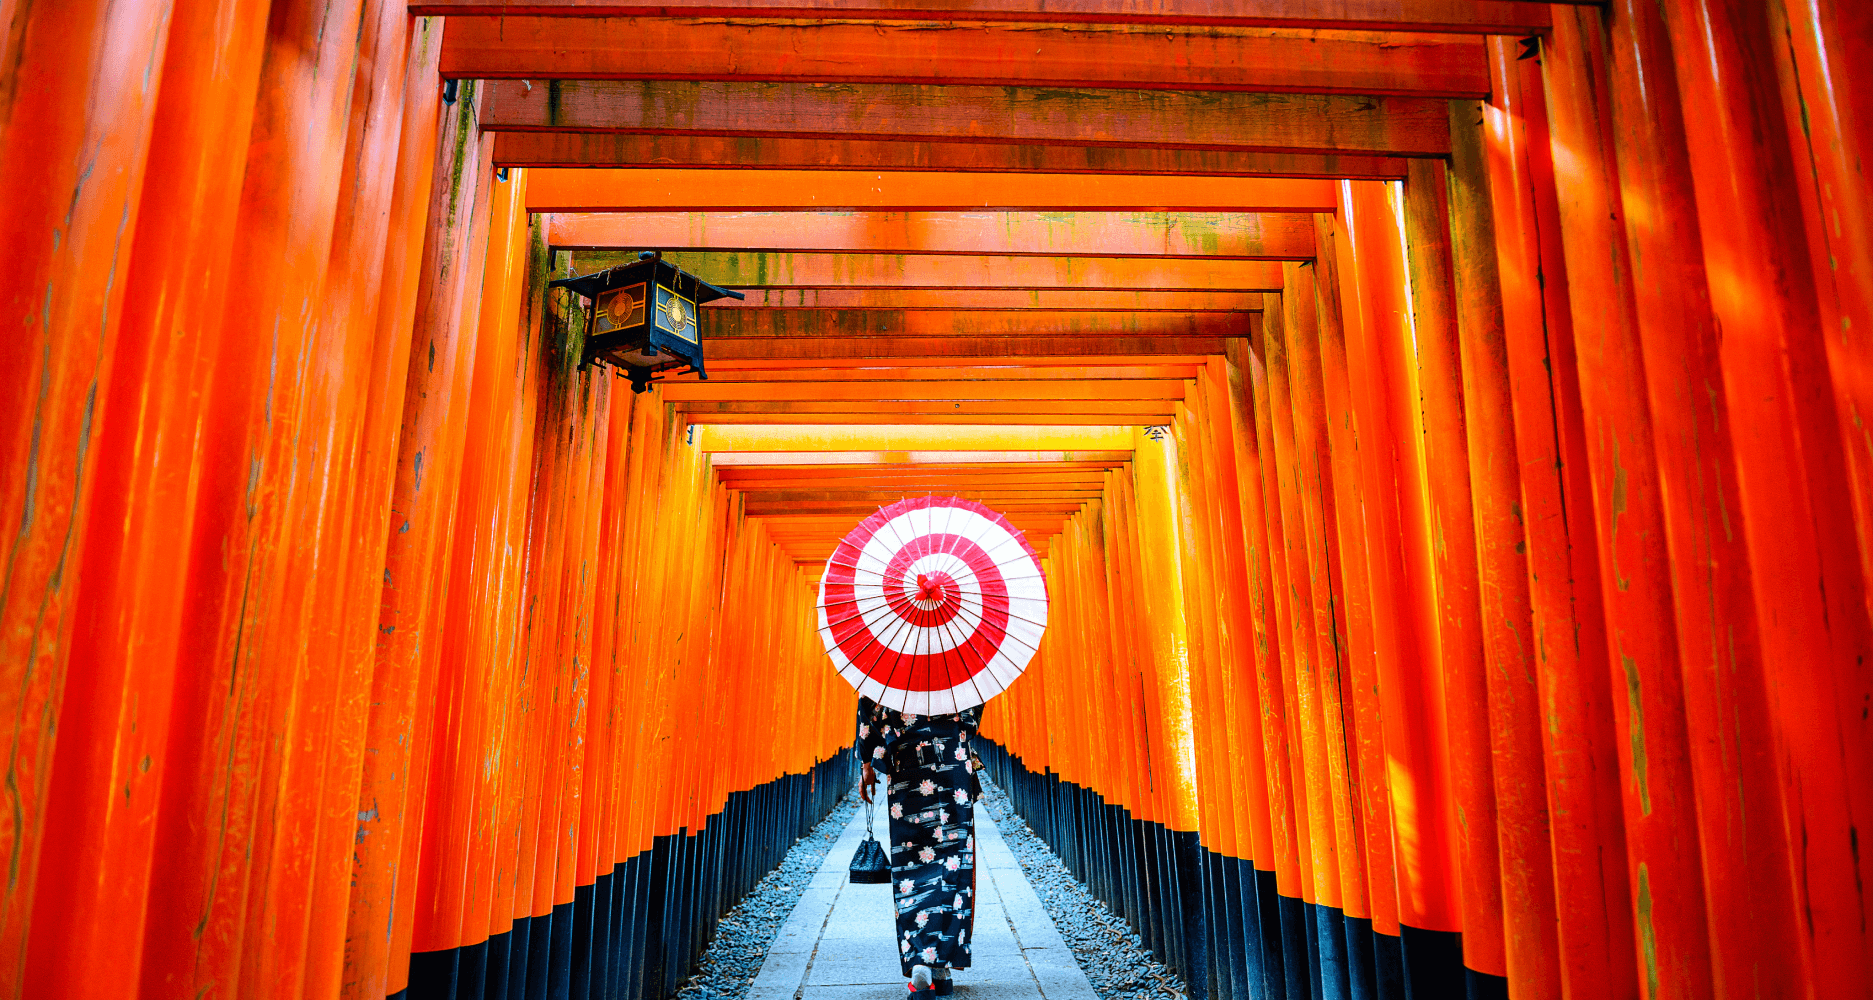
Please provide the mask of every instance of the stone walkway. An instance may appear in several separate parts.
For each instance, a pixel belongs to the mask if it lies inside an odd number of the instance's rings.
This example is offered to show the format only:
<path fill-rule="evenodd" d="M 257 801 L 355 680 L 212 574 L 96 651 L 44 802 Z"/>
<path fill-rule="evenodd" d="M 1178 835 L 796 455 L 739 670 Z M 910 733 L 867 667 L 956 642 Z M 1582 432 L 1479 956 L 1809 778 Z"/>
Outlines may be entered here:
<path fill-rule="evenodd" d="M 908 995 L 898 962 L 890 885 L 853 885 L 846 881 L 849 861 L 864 835 L 864 812 L 859 811 L 852 820 L 774 939 L 748 1000 L 904 1000 Z M 1098 1000 L 1095 993 L 985 809 L 975 811 L 979 861 L 972 968 L 955 973 L 956 997 L 977 1000 Z M 874 823 L 881 842 L 888 844 L 887 821 L 881 794 Z"/>

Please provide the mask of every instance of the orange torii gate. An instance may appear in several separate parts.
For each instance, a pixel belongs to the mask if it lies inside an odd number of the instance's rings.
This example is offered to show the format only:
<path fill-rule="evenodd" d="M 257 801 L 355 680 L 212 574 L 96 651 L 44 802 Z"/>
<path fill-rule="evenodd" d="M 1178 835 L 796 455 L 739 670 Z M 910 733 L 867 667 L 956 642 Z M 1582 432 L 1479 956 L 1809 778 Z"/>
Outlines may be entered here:
<path fill-rule="evenodd" d="M 1873 477 L 1865 332 L 1873 326 L 1865 4 L 1664 0 L 1155 0 L 218 0 L 197 4 L 72 1 L 9 7 L 0 80 L 0 293 L 17 328 L 0 340 L 1 707 L 8 721 L 0 997 L 668 997 L 721 914 L 849 784 L 850 694 L 823 666 L 810 614 L 820 564 L 853 520 L 899 496 L 954 492 L 1004 508 L 1044 557 L 1057 615 L 1029 674 L 987 711 L 992 770 L 1025 817 L 1183 978 L 1192 997 L 1840 998 L 1865 992 L 1873 860 L 1858 841 L 1872 804 Z M 544 284 L 649 250 L 749 297 L 705 312 L 710 381 L 673 377 L 642 397 L 579 366 L 580 306 Z"/>

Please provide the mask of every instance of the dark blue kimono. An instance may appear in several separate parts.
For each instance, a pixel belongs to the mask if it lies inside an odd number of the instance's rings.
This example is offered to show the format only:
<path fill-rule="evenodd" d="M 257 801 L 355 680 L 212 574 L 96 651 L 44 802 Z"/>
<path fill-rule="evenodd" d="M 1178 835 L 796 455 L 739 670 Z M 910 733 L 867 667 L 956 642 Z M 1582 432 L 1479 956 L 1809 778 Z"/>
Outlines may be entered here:
<path fill-rule="evenodd" d="M 973 811 L 976 786 L 969 744 L 979 725 L 980 707 L 957 714 L 923 717 L 891 711 L 861 697 L 858 713 L 856 754 L 889 776 L 890 849 L 901 965 L 907 977 L 916 964 L 964 970 L 970 966 L 970 942 L 973 925 L 974 869 Z"/>

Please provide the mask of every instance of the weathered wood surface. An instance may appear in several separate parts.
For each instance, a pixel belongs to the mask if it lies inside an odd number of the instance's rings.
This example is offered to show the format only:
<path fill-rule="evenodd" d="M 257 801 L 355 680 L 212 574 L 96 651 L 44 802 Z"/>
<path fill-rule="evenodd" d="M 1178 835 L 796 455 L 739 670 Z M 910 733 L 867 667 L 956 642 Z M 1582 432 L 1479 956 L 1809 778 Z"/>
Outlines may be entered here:
<path fill-rule="evenodd" d="M 1029 145 L 1003 143 L 725 136 L 689 134 L 648 135 L 548 132 L 502 132 L 496 137 L 496 165 L 528 167 L 691 167 L 721 171 L 753 169 L 847 169 L 976 172 L 1403 179 L 1406 171 L 1404 158 L 1376 155 L 1180 149 L 1108 146 Z M 723 174 L 720 185 L 734 185 L 735 174 Z"/>
<path fill-rule="evenodd" d="M 1482 34 L 1523 34 L 1547 29 L 1552 23 L 1547 4 L 1517 0 L 1261 0 L 1252 4 L 1233 0 L 663 0 L 653 3 L 612 0 L 419 0 L 410 4 L 410 13 L 439 15 L 662 16 L 766 18 L 861 18 L 899 20 L 954 20 L 1075 23 L 1183 24 L 1460 32 Z"/>
<path fill-rule="evenodd" d="M 894 336 L 834 339 L 761 337 L 732 337 L 708 341 L 705 350 L 709 364 L 741 360 L 813 362 L 819 364 L 848 360 L 881 360 L 893 364 L 906 357 L 930 362 L 938 359 L 996 357 L 1020 360 L 1032 357 L 1084 357 L 1091 362 L 1117 355 L 1145 356 L 1154 355 L 1221 354 L 1230 337 L 1197 335 L 1092 337 L 1075 335 L 981 335 L 955 338 Z"/>
<path fill-rule="evenodd" d="M 1240 177 L 1167 178 L 1096 175 L 978 174 L 830 170 L 761 170 L 726 174 L 719 170 L 651 169 L 569 169 L 542 171 L 528 179 L 527 208 L 533 212 L 749 211 L 991 211 L 1266 212 L 1332 212 L 1337 204 L 1337 183 L 1319 179 Z"/>
<path fill-rule="evenodd" d="M 989 381 L 1094 381 L 1128 379 L 1186 379 L 1195 377 L 1201 367 L 1202 358 L 1138 359 L 1116 364 L 1102 357 L 1096 364 L 1050 365 L 1040 358 L 1036 364 L 1013 364 L 1003 359 L 958 359 L 955 364 L 895 365 L 886 369 L 854 365 L 813 367 L 762 367 L 757 363 L 737 362 L 726 365 L 711 364 L 709 383 L 768 383 L 828 381 L 863 382 L 984 380 Z M 686 384 L 700 381 L 694 374 L 666 379 L 669 384 Z"/>
<path fill-rule="evenodd" d="M 1083 355 L 1028 355 L 1015 360 L 989 356 L 899 357 L 887 370 L 866 359 L 829 359 L 813 363 L 776 359 L 710 359 L 711 378 L 734 380 L 811 380 L 819 378 L 890 379 L 901 369 L 904 378 L 954 378 L 957 370 L 969 368 L 971 377 L 1008 378 L 1042 378 L 1191 377 L 1191 370 L 1208 364 L 1206 355 L 1158 353 L 1133 355 L 1109 354 L 1093 358 Z M 694 374 L 670 377 L 667 381 L 697 380 Z"/>
<path fill-rule="evenodd" d="M 1310 214 L 921 212 L 779 213 L 740 212 L 642 213 L 554 214 L 548 227 L 548 244 L 558 249 L 638 248 L 926 254 L 1025 255 L 1076 257 L 1165 257 L 1300 260 L 1314 257 L 1315 235 Z"/>
<path fill-rule="evenodd" d="M 1287 28 L 1177 27 L 1111 24 L 905 23 L 812 20 L 793 22 L 644 17 L 582 18 L 511 16 L 499 18 L 466 18 L 449 26 L 441 66 L 444 77 L 495 79 L 731 80 L 1327 93 L 1481 98 L 1489 91 L 1482 39 L 1472 35 L 1323 31 Z"/>
<path fill-rule="evenodd" d="M 1129 290 L 1176 291 L 1243 291 L 1279 289 L 1281 282 L 1280 262 L 1205 258 L 1048 257 L 981 254 L 802 253 L 747 251 L 684 251 L 666 252 L 665 259 L 716 284 L 736 288 L 896 288 Z M 585 273 L 635 259 L 633 254 L 611 251 L 577 251 L 570 255 L 575 271 Z"/>
<path fill-rule="evenodd" d="M 481 127 L 490 131 L 553 131 L 642 134 L 678 133 L 842 139 L 992 140 L 1036 144 L 1147 146 L 1169 148 L 1444 155 L 1449 148 L 1447 103 L 1438 99 L 1339 95 L 884 84 L 826 84 L 750 81 L 501 80 L 489 83 Z"/>
<path fill-rule="evenodd" d="M 876 337 L 971 338 L 989 336 L 1079 336 L 1216 337 L 1247 336 L 1249 319 L 1246 313 L 1108 312 L 1032 310 L 917 310 L 883 309 L 813 310 L 746 309 L 717 311 L 704 316 L 705 352 L 726 338 L 845 339 Z"/>
<path fill-rule="evenodd" d="M 1185 382 L 1177 379 L 1128 379 L 1089 381 L 951 379 L 946 381 L 826 381 L 763 383 L 758 382 L 728 383 L 709 381 L 666 384 L 662 398 L 677 402 L 780 401 L 825 402 L 882 400 L 946 402 L 956 400 L 1093 401 L 1106 400 L 1174 400 L 1184 398 Z"/>
<path fill-rule="evenodd" d="M 854 288 L 766 289 L 748 289 L 744 301 L 727 298 L 708 304 L 708 310 L 807 309 L 1010 310 L 1014 309 L 1143 312 L 1259 312 L 1262 308 L 1262 294 L 1252 291 L 1190 292 L 1039 289 L 880 289 Z"/>
<path fill-rule="evenodd" d="M 723 468 L 718 474 L 725 485 L 740 489 L 797 489 L 803 486 L 832 489 L 861 488 L 882 489 L 929 481 L 938 478 L 959 485 L 993 485 L 1009 487 L 1052 487 L 1083 488 L 1101 483 L 1105 472 L 1120 463 L 1076 463 L 1070 469 L 1058 464 L 1040 467 L 1038 462 L 1011 466 L 921 466 L 905 468 L 887 465 L 864 467 L 819 466 L 810 468 L 790 467 Z"/>

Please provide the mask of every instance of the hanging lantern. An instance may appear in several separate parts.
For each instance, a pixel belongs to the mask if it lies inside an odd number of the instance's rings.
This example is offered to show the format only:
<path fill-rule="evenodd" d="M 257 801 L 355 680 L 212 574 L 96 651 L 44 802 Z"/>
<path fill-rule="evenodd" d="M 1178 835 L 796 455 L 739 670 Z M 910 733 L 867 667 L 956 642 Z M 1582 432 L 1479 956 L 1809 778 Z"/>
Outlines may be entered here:
<path fill-rule="evenodd" d="M 744 298 L 743 293 L 715 286 L 664 261 L 659 252 L 644 251 L 637 262 L 548 283 L 550 287 L 564 287 L 586 299 L 588 318 L 581 364 L 608 364 L 628 375 L 635 393 L 646 391 L 657 373 L 675 369 L 691 369 L 707 380 L 696 306 L 724 297 Z"/>

